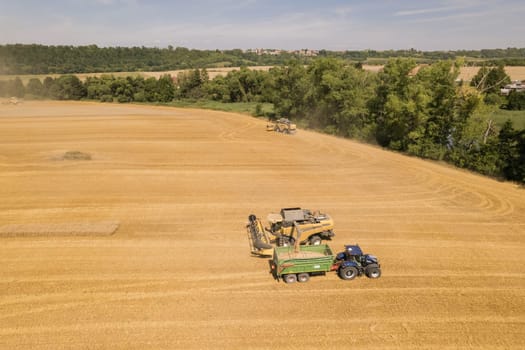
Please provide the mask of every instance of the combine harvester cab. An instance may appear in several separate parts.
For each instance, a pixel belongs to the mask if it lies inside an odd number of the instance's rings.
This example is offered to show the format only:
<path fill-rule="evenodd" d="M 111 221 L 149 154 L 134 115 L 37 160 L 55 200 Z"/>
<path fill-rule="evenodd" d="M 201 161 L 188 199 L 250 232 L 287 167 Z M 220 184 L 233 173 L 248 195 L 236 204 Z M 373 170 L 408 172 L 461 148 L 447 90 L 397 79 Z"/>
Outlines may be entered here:
<path fill-rule="evenodd" d="M 332 219 L 329 215 L 317 212 L 313 214 L 309 209 L 293 208 L 282 208 L 279 214 L 274 213 L 268 215 L 268 221 L 271 227 L 266 230 L 276 237 L 276 242 L 278 246 L 294 245 L 297 240 L 301 244 L 320 245 L 323 240 L 329 240 L 336 235 L 333 232 L 334 223 Z"/>
<path fill-rule="evenodd" d="M 254 214 L 250 214 L 248 218 L 248 223 L 246 226 L 248 236 L 248 240 L 250 244 L 251 254 L 259 256 L 266 257 L 272 256 L 273 252 L 273 246 L 271 245 L 271 241 L 268 235 L 265 231 L 259 219 Z"/>

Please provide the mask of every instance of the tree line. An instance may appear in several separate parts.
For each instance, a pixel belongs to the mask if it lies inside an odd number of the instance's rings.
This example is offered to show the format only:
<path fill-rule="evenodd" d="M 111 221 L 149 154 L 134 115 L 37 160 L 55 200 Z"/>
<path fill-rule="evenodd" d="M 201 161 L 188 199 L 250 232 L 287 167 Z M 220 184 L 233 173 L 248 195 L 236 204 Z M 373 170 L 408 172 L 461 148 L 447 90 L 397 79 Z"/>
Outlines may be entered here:
<path fill-rule="evenodd" d="M 0 81 L 0 97 L 37 98 L 44 98 L 58 100 L 97 100 L 101 102 L 117 102 L 121 103 L 132 102 L 171 102 L 175 96 L 175 85 L 170 75 L 164 75 L 159 78 L 145 78 L 140 76 L 134 77 L 116 77 L 112 75 L 103 75 L 99 77 L 88 77 L 83 83 L 76 75 L 64 75 L 57 78 L 47 77 L 42 80 L 38 78 L 31 78 L 25 86 L 19 77 L 6 81 Z"/>
<path fill-rule="evenodd" d="M 319 58 L 337 58 L 354 62 L 364 62 L 370 59 L 381 59 L 380 63 L 391 58 L 410 57 L 420 63 L 464 57 L 473 59 L 469 64 L 476 65 L 487 61 L 491 64 L 502 63 L 506 65 L 525 65 L 525 48 L 490 49 L 484 50 L 435 51 L 403 50 L 387 50 L 383 51 L 371 50 L 338 51 L 320 50 L 317 57 L 307 57 L 284 51 L 277 55 L 259 55 L 253 52 L 246 52 L 239 49 L 229 50 L 197 50 L 180 47 L 157 48 L 139 47 L 99 47 L 95 45 L 79 46 L 50 46 L 34 44 L 12 44 L 8 45 L 0 45 L 0 74 L 58 74 L 147 71 L 164 71 L 197 68 L 250 66 L 263 65 L 282 65 L 291 59 L 299 59 L 306 65 Z"/>
<path fill-rule="evenodd" d="M 212 100 L 226 103 L 249 102 L 274 104 L 274 112 L 267 117 L 286 116 L 302 126 L 331 134 L 370 142 L 395 151 L 424 158 L 443 161 L 487 175 L 525 183 L 525 130 L 516 130 L 510 121 L 498 128 L 484 113 L 490 104 L 496 104 L 525 106 L 525 92 L 512 93 L 507 97 L 496 94 L 500 86 L 509 80 L 501 66 L 483 67 L 469 85 L 458 81 L 460 61 L 446 60 L 418 68 L 416 60 L 403 58 L 391 59 L 379 73 L 366 71 L 341 59 L 323 58 L 305 66 L 302 61 L 294 60 L 266 71 L 251 70 L 245 67 L 210 80 L 207 69 L 194 69 L 181 73 L 176 77 L 165 75 L 157 78 L 101 76 L 88 78 L 83 82 L 73 75 L 65 75 L 58 78 L 30 79 L 25 86 L 19 78 L 0 83 L 0 96 L 29 96 L 65 100 L 91 99 L 106 102 L 169 102 L 177 99 Z"/>
<path fill-rule="evenodd" d="M 489 93 L 477 87 L 458 82 L 459 70 L 462 63 L 457 61 L 438 61 L 415 72 L 417 65 L 414 59 L 392 59 L 378 75 L 335 60 L 318 60 L 306 67 L 297 63 L 276 69 L 273 81 L 273 103 L 278 114 L 287 115 L 305 125 L 333 134 L 379 144 L 386 148 L 424 158 L 448 162 L 483 174 L 525 183 L 525 130 L 514 130 L 511 122 L 507 122 L 499 131 L 484 111 L 490 102 Z M 516 95 L 525 100 L 525 93 L 510 94 L 509 99 Z M 499 67 L 492 67 L 488 71 L 500 71 Z"/>
<path fill-rule="evenodd" d="M 15 45 L 0 45 L 0 74 L 62 74 L 118 72 L 153 71 L 162 71 L 229 66 L 235 67 L 247 65 L 276 65 L 292 58 L 292 54 L 284 53 L 280 55 L 259 55 L 237 49 L 231 50 L 197 50 L 180 47 L 157 48 L 139 47 L 99 47 L 95 45 L 81 46 L 56 46 L 13 44 Z"/>

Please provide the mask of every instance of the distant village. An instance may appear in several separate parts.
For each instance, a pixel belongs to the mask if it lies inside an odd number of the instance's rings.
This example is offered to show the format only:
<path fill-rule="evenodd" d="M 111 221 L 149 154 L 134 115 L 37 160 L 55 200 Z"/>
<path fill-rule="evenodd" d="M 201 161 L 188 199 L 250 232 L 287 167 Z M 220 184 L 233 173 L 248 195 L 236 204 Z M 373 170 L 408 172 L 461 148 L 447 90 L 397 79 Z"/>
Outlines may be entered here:
<path fill-rule="evenodd" d="M 318 55 L 320 51 L 309 49 L 291 50 L 271 49 L 267 49 L 257 48 L 255 49 L 248 49 L 244 51 L 247 53 L 254 53 L 258 55 L 276 55 L 274 56 L 280 55 L 284 53 L 294 54 L 302 56 L 314 57 Z"/>

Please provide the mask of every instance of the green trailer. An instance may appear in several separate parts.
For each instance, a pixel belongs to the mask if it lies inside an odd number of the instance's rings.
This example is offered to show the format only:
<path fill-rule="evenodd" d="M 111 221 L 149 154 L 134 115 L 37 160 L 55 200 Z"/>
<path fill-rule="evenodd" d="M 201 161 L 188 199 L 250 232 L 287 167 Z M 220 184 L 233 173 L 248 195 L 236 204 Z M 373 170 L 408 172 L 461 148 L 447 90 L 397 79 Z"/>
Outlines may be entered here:
<path fill-rule="evenodd" d="M 338 268 L 334 266 L 335 256 L 329 246 L 325 244 L 320 245 L 305 245 L 291 246 L 275 247 L 271 264 L 273 274 L 276 279 L 282 278 L 287 283 L 292 283 L 297 281 L 302 282 L 307 282 L 312 275 L 320 275 Z"/>

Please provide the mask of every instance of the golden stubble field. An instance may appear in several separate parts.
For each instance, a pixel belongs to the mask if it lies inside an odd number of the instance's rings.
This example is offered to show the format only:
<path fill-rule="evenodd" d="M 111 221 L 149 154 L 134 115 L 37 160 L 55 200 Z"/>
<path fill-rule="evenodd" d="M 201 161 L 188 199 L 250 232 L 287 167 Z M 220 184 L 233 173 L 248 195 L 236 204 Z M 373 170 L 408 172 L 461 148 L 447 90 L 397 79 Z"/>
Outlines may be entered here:
<path fill-rule="evenodd" d="M 17 106 L 0 105 L 0 349 L 331 349 L 354 348 L 387 349 L 525 349 L 525 191 L 510 183 L 503 183 L 434 163 L 411 158 L 361 144 L 303 130 L 292 136 L 265 132 L 265 121 L 241 115 L 188 109 L 88 103 L 28 102 Z M 381 259 L 383 275 L 378 281 L 361 278 L 346 283 L 333 274 L 312 278 L 309 283 L 288 285 L 271 278 L 267 260 L 250 256 L 245 227 L 249 213 L 263 217 L 288 205 L 327 211 L 336 221 L 336 236 L 330 246 L 338 252 L 345 243 L 359 243 L 366 252 L 375 254 Z M 71 150 L 89 154 L 92 160 L 65 160 L 63 156 Z"/>
<path fill-rule="evenodd" d="M 190 70 L 170 70 L 172 71 L 150 72 L 124 72 L 102 73 L 79 73 L 75 74 L 80 80 L 84 81 L 89 77 L 99 77 L 105 75 L 112 75 L 117 77 L 140 76 L 146 79 L 152 77 L 157 79 L 164 75 L 168 74 L 175 78 L 181 73 L 186 73 Z M 508 66 L 504 68 L 511 80 L 525 80 L 525 66 Z M 471 81 L 474 76 L 478 73 L 480 67 L 470 66 L 465 66 L 460 68 L 458 79 L 465 81 Z M 225 76 L 229 73 L 236 70 L 240 70 L 240 67 L 225 67 L 223 68 L 208 68 L 207 70 L 209 78 L 213 79 L 219 76 Z M 49 74 L 47 75 L 21 75 L 19 76 L 26 85 L 31 78 L 38 78 L 43 81 L 46 76 L 50 76 L 57 79 L 61 74 Z M 376 73 L 382 70 L 384 66 L 382 65 L 368 65 L 366 64 L 362 66 L 364 70 Z M 274 66 L 249 66 L 247 69 L 259 71 L 268 71 Z M 14 79 L 15 76 L 11 75 L 0 75 L 0 81 L 5 80 L 3 81 Z"/>
<path fill-rule="evenodd" d="M 179 73 L 188 72 L 188 70 L 172 70 L 174 71 L 158 72 L 129 72 L 125 73 L 121 72 L 113 73 L 111 74 L 118 76 L 130 76 L 139 75 L 148 78 L 153 77 L 157 79 L 166 73 L 173 77 L 177 77 Z M 521 66 L 508 66 L 504 68 L 511 80 L 525 80 L 525 67 Z M 471 81 L 474 76 L 478 73 L 480 67 L 469 66 L 465 66 L 460 68 L 458 79 L 465 81 Z M 208 75 L 211 80 L 218 76 L 225 76 L 230 72 L 236 70 L 240 70 L 240 67 L 231 67 L 227 68 L 211 68 L 207 69 Z M 365 65 L 362 66 L 364 70 L 377 73 L 383 69 L 384 65 Z M 261 71 L 269 71 L 273 66 L 251 66 L 247 69 Z M 97 76 L 104 75 L 101 73 L 94 74 L 92 73 L 83 73 L 79 74 L 75 74 L 82 80 L 84 80 L 89 76 Z"/>

